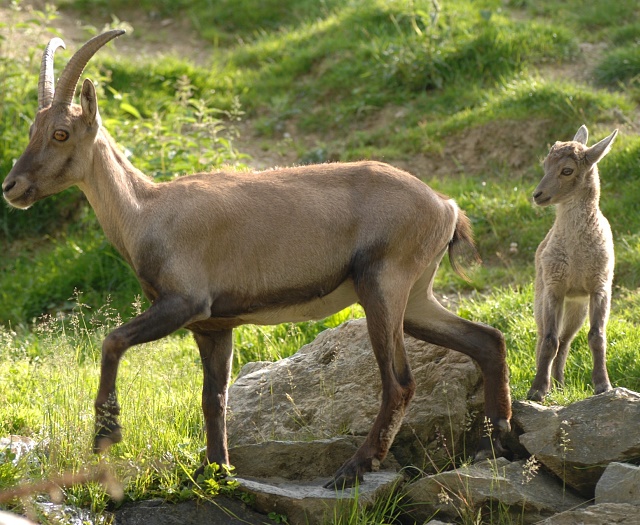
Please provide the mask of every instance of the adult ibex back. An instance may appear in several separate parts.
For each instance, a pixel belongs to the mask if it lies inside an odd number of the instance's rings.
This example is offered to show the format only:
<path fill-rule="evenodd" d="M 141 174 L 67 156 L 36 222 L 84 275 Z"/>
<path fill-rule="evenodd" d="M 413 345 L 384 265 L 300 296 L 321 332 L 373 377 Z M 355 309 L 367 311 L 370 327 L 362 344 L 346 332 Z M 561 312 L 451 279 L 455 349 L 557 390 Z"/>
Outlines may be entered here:
<path fill-rule="evenodd" d="M 151 305 L 149 309 L 110 333 L 103 342 L 100 385 L 95 403 L 96 417 L 94 448 L 97 452 L 121 440 L 115 385 L 119 361 L 130 346 L 159 339 L 183 327 L 194 333 L 205 371 L 202 401 L 207 437 L 206 462 L 228 463 L 225 416 L 232 353 L 232 329 L 245 323 L 272 324 L 322 318 L 358 301 L 363 306 L 372 345 L 382 378 L 383 390 L 381 409 L 366 440 L 326 486 L 350 486 L 387 454 L 415 388 L 403 341 L 403 333 L 465 353 L 477 361 L 484 375 L 485 410 L 495 432 L 482 445 L 499 451 L 499 432 L 508 428 L 511 409 L 504 338 L 498 330 L 459 318 L 442 307 L 433 296 L 432 283 L 440 260 L 448 249 L 454 269 L 458 248 L 473 245 L 469 221 L 452 200 L 443 197 L 409 174 L 379 162 L 340 163 L 278 169 L 257 173 L 220 172 L 195 174 L 155 184 L 128 161 L 101 124 L 94 84 L 85 79 L 77 106 L 71 101 L 85 64 L 101 46 L 124 32 L 115 29 L 91 39 L 70 60 L 53 91 L 53 53 L 63 42 L 53 38 L 44 52 L 39 85 L 39 110 L 30 131 L 30 142 L 3 183 L 4 198 L 13 206 L 25 209 L 38 200 L 76 184 L 84 192 L 108 238 L 134 270 Z"/>

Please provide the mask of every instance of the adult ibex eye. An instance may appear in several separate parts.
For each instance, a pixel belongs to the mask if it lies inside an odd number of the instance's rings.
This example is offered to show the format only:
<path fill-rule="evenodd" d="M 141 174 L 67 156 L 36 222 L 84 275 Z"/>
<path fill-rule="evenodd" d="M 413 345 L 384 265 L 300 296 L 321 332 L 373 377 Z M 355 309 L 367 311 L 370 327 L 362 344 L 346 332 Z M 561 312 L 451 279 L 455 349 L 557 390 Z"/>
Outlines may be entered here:
<path fill-rule="evenodd" d="M 53 138 L 57 141 L 62 142 L 66 141 L 69 137 L 69 133 L 67 131 L 63 130 L 56 130 L 53 135 Z"/>
<path fill-rule="evenodd" d="M 567 176 L 572 174 L 574 170 L 571 168 L 565 167 L 567 168 L 562 169 L 561 174 Z"/>

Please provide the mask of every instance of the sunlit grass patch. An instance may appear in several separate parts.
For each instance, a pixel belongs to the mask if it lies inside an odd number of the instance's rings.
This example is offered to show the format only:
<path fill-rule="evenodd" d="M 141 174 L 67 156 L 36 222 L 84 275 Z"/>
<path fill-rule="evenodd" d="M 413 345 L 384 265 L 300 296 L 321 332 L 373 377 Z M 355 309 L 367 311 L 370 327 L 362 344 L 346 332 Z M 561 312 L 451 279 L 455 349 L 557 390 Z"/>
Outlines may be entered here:
<path fill-rule="evenodd" d="M 459 313 L 466 318 L 486 323 L 501 330 L 505 336 L 512 394 L 514 399 L 525 399 L 536 372 L 536 361 L 535 350 L 537 338 L 537 330 L 533 314 L 533 285 L 498 289 L 486 296 L 479 296 L 462 299 Z M 619 308 L 614 296 L 611 317 L 607 328 L 608 348 L 607 366 L 611 382 L 614 387 L 624 387 L 636 391 L 640 390 L 640 361 L 638 357 L 640 330 L 628 316 L 626 307 Z M 592 359 L 587 340 L 588 321 L 578 333 L 571 346 L 565 370 L 565 386 L 563 390 L 554 390 L 548 400 L 563 405 L 594 395 L 591 381 Z M 633 293 L 622 300 L 627 306 L 637 301 L 637 294 Z"/>

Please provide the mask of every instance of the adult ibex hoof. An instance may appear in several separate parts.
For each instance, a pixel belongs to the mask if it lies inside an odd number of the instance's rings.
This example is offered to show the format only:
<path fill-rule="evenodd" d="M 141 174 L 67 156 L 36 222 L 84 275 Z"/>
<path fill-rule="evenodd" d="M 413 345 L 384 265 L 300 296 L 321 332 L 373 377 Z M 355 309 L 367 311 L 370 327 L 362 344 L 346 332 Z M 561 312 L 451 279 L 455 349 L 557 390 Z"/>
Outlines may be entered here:
<path fill-rule="evenodd" d="M 527 396 L 527 400 L 538 402 L 543 402 L 545 395 L 546 397 L 546 393 L 534 388 L 531 388 L 528 393 Z"/>
<path fill-rule="evenodd" d="M 228 477 L 233 469 L 233 467 L 229 465 L 228 460 L 223 462 L 211 461 L 211 462 L 205 459 L 204 463 L 199 466 L 195 471 L 193 475 L 193 480 L 197 482 L 200 476 L 213 475 L 217 478 L 223 479 Z M 210 464 L 213 467 L 211 471 L 207 473 L 207 468 Z"/>
<path fill-rule="evenodd" d="M 595 389 L 594 390 L 594 394 L 597 395 L 610 391 L 612 388 L 611 384 L 607 383 L 606 384 L 600 385 L 596 385 Z"/>
<path fill-rule="evenodd" d="M 501 436 L 506 434 L 510 432 L 511 430 L 511 425 L 509 420 L 504 418 L 500 418 L 495 421 L 494 425 L 496 430 Z"/>
<path fill-rule="evenodd" d="M 511 426 L 509 420 L 504 418 L 500 418 L 492 421 L 484 436 L 481 438 L 479 446 L 474 458 L 476 462 L 486 459 L 494 459 L 500 457 L 511 459 L 512 455 L 511 451 L 502 446 L 502 438 L 511 431 Z"/>
<path fill-rule="evenodd" d="M 101 425 L 97 428 L 93 445 L 93 451 L 96 455 L 106 451 L 111 445 L 122 441 L 121 427 L 117 424 L 111 428 Z"/>
<path fill-rule="evenodd" d="M 322 487 L 332 490 L 341 490 L 352 487 L 359 483 L 363 482 L 363 475 L 365 471 L 369 471 L 372 470 L 364 467 L 351 459 L 344 464 L 336 473 L 333 478 Z"/>

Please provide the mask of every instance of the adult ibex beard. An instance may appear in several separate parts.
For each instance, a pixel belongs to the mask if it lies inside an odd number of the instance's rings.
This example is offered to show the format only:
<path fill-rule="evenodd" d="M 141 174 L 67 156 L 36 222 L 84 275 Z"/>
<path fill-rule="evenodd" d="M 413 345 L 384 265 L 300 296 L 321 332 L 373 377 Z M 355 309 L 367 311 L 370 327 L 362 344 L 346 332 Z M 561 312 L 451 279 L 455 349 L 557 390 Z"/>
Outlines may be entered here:
<path fill-rule="evenodd" d="M 245 323 L 274 324 L 323 318 L 358 301 L 364 307 L 371 341 L 383 381 L 382 405 L 365 442 L 325 486 L 340 487 L 352 485 L 386 456 L 416 387 L 404 348 L 403 332 L 422 340 L 462 352 L 478 362 L 484 377 L 485 411 L 494 431 L 480 443 L 483 452 L 501 453 L 500 433 L 508 429 L 511 410 L 505 343 L 500 330 L 459 318 L 442 307 L 431 292 L 435 273 L 447 249 L 454 269 L 459 249 L 470 248 L 476 257 L 469 220 L 453 201 L 437 193 L 410 174 L 378 162 L 337 163 L 279 169 L 256 173 L 226 171 L 183 176 L 169 182 L 154 183 L 128 161 L 102 126 L 94 85 L 88 78 L 82 85 L 79 106 L 72 102 L 84 66 L 99 48 L 125 31 L 113 30 L 91 39 L 71 58 L 53 91 L 53 53 L 64 43 L 55 37 L 44 51 L 39 86 L 39 110 L 30 131 L 30 142 L 3 183 L 4 198 L 13 206 L 25 209 L 38 200 L 76 184 L 84 192 L 108 238 L 134 270 L 151 307 L 106 336 L 103 342 L 100 383 L 95 405 L 96 415 L 94 449 L 98 453 L 122 438 L 117 418 L 116 378 L 119 361 L 128 347 L 162 338 L 183 327 L 193 332 L 200 352 L 204 373 L 202 401 L 207 438 L 206 462 L 228 463 L 225 416 L 232 355 L 232 329 Z"/>

